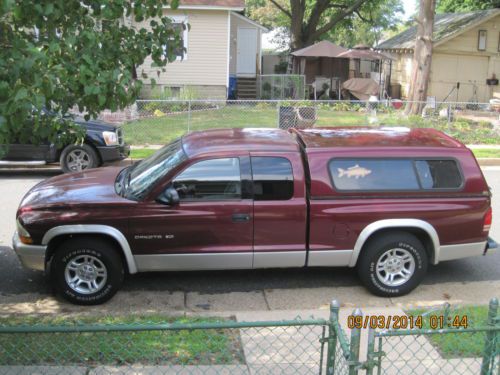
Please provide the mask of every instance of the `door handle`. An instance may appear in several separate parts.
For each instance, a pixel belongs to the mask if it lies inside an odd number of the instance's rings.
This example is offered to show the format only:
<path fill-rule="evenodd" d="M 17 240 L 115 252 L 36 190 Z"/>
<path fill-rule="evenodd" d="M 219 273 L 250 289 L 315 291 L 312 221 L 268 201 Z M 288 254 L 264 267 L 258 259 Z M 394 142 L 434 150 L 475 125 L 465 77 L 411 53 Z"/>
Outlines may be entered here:
<path fill-rule="evenodd" d="M 249 222 L 250 220 L 250 215 L 248 214 L 233 214 L 232 217 L 232 222 Z"/>

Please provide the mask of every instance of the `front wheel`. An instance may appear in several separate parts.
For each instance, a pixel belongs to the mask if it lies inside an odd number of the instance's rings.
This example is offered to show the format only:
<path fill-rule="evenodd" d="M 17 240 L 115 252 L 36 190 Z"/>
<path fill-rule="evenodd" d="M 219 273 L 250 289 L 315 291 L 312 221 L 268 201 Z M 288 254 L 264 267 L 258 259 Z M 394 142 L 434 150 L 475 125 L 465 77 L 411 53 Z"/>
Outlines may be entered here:
<path fill-rule="evenodd" d="M 428 264 L 428 257 L 425 249 L 420 240 L 410 233 L 404 232 L 394 232 L 381 235 L 371 240 L 363 250 L 358 263 L 358 273 L 361 280 L 370 291 L 378 296 L 391 297 L 401 296 L 407 294 L 419 285 L 423 279 L 426 273 Z"/>
<path fill-rule="evenodd" d="M 72 303 L 83 305 L 95 305 L 108 301 L 120 289 L 125 275 L 121 258 L 114 247 L 105 240 L 98 238 L 81 238 L 71 239 L 62 243 L 52 258 L 51 269 L 52 282 L 60 295 Z"/>
<path fill-rule="evenodd" d="M 90 146 L 86 144 L 80 145 L 70 145 L 64 148 L 61 154 L 60 158 L 60 162 L 62 170 L 66 173 L 73 172 L 79 172 L 88 169 L 95 168 L 99 166 L 99 158 L 97 154 L 94 149 Z"/>

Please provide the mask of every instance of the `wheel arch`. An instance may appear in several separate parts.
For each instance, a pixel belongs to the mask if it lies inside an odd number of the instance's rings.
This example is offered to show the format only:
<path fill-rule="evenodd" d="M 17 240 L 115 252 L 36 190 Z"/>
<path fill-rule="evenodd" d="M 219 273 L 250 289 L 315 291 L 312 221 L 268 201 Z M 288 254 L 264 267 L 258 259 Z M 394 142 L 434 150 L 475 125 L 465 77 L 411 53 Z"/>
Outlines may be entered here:
<path fill-rule="evenodd" d="M 42 240 L 42 245 L 47 246 L 47 258 L 51 257 L 51 248 L 53 250 L 60 242 L 69 236 L 82 235 L 97 235 L 111 240 L 119 247 L 129 273 L 132 274 L 137 273 L 137 268 L 135 260 L 127 240 L 121 231 L 113 227 L 105 225 L 92 225 L 81 224 L 77 225 L 68 225 L 58 226 L 51 229 L 45 234 Z"/>
<path fill-rule="evenodd" d="M 370 224 L 363 229 L 357 239 L 354 248 L 349 264 L 350 268 L 356 266 L 359 257 L 363 248 L 368 241 L 376 235 L 393 230 L 400 230 L 407 231 L 417 236 L 423 243 L 429 256 L 430 263 L 437 264 L 439 258 L 440 244 L 437 232 L 431 224 L 425 221 L 417 219 L 388 219 L 376 221 Z"/>

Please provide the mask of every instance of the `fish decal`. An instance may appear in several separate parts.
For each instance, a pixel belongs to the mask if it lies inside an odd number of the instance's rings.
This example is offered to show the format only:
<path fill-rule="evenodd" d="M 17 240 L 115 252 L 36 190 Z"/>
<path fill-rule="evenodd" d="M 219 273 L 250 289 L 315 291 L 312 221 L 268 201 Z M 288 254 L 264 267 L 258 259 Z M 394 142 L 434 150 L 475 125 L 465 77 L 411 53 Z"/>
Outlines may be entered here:
<path fill-rule="evenodd" d="M 355 166 L 347 168 L 347 169 L 338 168 L 338 177 L 340 178 L 344 176 L 346 176 L 349 178 L 353 177 L 357 179 L 365 177 L 370 174 L 372 173 L 372 171 L 363 167 L 360 167 L 357 163 Z"/>

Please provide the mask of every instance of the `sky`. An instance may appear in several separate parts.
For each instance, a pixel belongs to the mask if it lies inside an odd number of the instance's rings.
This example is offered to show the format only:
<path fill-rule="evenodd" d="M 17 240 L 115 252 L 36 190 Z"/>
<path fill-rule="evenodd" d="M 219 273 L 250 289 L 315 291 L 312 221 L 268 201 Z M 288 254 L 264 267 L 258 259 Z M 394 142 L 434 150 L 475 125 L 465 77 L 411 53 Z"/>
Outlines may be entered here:
<path fill-rule="evenodd" d="M 414 12 L 416 8 L 416 1 L 418 0 L 402 0 L 402 2 L 404 9 L 404 13 L 403 17 L 405 20 L 409 18 Z M 271 32 L 264 34 L 263 35 L 262 44 L 262 48 L 265 49 L 275 49 L 276 47 L 272 42 L 272 41 L 274 34 L 271 30 Z"/>
<path fill-rule="evenodd" d="M 404 18 L 407 19 L 415 12 L 416 8 L 416 0 L 402 0 L 402 1 L 404 8 Z"/>

